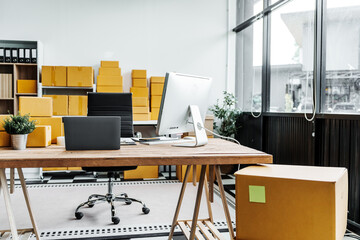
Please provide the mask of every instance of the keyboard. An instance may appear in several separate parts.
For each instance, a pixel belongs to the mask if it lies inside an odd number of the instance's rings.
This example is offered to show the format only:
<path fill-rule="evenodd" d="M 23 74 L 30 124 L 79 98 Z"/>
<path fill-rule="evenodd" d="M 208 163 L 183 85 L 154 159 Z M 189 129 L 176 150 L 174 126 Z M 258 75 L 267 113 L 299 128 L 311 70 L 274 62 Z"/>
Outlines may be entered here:
<path fill-rule="evenodd" d="M 136 142 L 133 140 L 131 139 L 133 138 L 120 138 L 120 145 L 136 145 Z"/>

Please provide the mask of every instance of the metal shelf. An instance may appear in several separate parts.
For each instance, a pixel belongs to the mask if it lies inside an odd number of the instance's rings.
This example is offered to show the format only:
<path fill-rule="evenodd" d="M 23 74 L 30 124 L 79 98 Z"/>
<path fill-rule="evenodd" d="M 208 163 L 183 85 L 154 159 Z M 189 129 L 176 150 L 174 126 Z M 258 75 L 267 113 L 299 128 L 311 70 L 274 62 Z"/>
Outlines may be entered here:
<path fill-rule="evenodd" d="M 16 96 L 37 96 L 37 93 L 16 93 Z"/>
<path fill-rule="evenodd" d="M 42 89 L 59 89 L 74 90 L 80 90 L 78 89 L 82 90 L 84 89 L 87 90 L 91 90 L 94 88 L 92 87 L 76 87 L 60 86 L 42 86 Z"/>

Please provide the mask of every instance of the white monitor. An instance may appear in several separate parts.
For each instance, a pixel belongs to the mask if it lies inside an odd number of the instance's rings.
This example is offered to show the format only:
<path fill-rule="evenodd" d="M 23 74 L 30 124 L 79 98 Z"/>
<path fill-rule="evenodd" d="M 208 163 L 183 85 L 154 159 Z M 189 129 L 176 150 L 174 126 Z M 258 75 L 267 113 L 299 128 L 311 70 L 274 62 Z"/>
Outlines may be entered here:
<path fill-rule="evenodd" d="M 199 146 L 207 144 L 207 137 L 204 127 L 204 122 L 207 110 L 212 80 L 211 78 L 170 72 L 166 74 L 158 121 L 156 132 L 158 135 L 175 134 L 187 132 L 195 132 L 196 138 L 193 144 L 184 144 L 188 146 Z"/>

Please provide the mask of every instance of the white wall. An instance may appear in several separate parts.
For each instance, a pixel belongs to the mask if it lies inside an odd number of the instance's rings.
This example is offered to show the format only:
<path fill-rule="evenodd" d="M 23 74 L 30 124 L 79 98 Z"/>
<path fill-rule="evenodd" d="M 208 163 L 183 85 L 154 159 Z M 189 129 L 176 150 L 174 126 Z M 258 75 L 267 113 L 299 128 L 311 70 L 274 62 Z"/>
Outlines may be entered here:
<path fill-rule="evenodd" d="M 40 40 L 44 46 L 44 65 L 94 66 L 97 76 L 100 60 L 119 60 L 124 78 L 124 91 L 128 91 L 131 84 L 130 78 L 132 69 L 148 69 L 148 77 L 163 75 L 168 71 L 174 71 L 207 76 L 211 76 L 214 80 L 211 103 L 221 96 L 226 87 L 227 41 L 227 2 L 223 0 L 61 0 L 11 0 L 0 0 L 0 39 L 13 40 Z"/>

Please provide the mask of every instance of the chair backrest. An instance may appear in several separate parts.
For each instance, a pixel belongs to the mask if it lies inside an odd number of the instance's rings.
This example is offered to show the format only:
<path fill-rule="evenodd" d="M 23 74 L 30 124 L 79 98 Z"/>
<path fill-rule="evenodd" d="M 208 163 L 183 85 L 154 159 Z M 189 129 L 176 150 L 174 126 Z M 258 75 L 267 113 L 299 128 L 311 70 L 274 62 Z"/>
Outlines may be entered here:
<path fill-rule="evenodd" d="M 121 137 L 133 137 L 134 132 L 133 129 L 132 99 L 132 93 L 88 93 L 88 116 L 121 116 Z"/>

